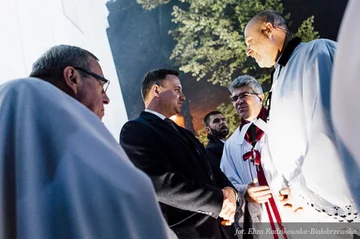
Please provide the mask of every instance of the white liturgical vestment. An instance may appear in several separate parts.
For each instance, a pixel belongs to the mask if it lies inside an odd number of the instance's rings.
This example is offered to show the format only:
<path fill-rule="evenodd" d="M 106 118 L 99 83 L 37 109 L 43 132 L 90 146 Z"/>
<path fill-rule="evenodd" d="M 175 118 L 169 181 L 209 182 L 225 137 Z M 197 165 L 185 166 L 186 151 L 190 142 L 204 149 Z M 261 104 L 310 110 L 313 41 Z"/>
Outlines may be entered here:
<path fill-rule="evenodd" d="M 10 81 L 0 86 L 0 194 L 0 238 L 32 238 L 37 239 L 62 238 L 92 238 L 97 239 L 124 238 L 129 239 L 168 238 L 168 229 L 162 217 L 150 179 L 131 163 L 121 147 L 105 127 L 98 117 L 84 106 L 49 83 L 33 78 Z"/>
<path fill-rule="evenodd" d="M 294 197 L 301 201 L 304 206 L 303 216 L 299 221 L 317 221 L 321 222 L 330 221 L 349 221 L 358 220 L 357 212 L 346 179 L 337 147 L 330 112 L 331 74 L 336 43 L 329 40 L 322 39 L 298 44 L 290 54 L 284 52 L 276 64 L 273 76 L 273 82 L 268 135 L 269 149 L 271 157 L 277 169 L 288 182 Z M 285 54 L 289 54 L 287 60 L 281 59 Z"/>

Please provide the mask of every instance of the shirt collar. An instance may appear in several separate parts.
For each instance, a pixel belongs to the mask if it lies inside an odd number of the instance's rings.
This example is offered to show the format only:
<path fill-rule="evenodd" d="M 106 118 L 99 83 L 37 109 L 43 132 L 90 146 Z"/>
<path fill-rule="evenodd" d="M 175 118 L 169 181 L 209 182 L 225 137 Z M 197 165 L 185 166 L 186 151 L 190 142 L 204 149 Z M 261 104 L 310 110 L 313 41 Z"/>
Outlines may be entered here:
<path fill-rule="evenodd" d="M 150 113 L 151 113 L 157 116 L 161 119 L 164 120 L 166 117 L 160 113 L 158 112 L 147 109 L 146 109 L 143 111 Z"/>
<path fill-rule="evenodd" d="M 245 135 L 247 131 L 251 124 L 254 124 L 259 128 L 266 133 L 268 130 L 267 123 L 263 120 L 261 118 L 253 120 L 253 121 L 246 124 L 240 129 L 240 126 L 236 131 L 239 137 L 238 144 L 242 145 L 245 141 Z"/>
<path fill-rule="evenodd" d="M 297 37 L 295 37 L 289 41 L 283 52 L 279 58 L 278 63 L 281 66 L 285 66 L 290 58 L 291 55 L 295 49 L 301 42 L 301 38 Z"/>

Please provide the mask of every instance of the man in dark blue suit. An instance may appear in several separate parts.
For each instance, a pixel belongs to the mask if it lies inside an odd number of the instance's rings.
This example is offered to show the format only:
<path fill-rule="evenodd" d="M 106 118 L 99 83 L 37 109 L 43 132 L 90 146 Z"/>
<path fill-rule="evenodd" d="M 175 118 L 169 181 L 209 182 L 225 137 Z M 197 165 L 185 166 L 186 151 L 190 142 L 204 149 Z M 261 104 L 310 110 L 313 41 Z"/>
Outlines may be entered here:
<path fill-rule="evenodd" d="M 137 119 L 128 122 L 123 126 L 120 136 L 120 142 L 133 163 L 150 176 L 154 185 L 158 200 L 167 223 L 180 239 L 192 239 L 203 238 L 210 239 L 227 238 L 222 234 L 221 226 L 216 219 L 220 217 L 224 219 L 223 224 L 229 225 L 233 223 L 236 204 L 236 192 L 229 181 L 219 168 L 212 167 L 206 158 L 205 150 L 203 146 L 190 131 L 176 125 L 169 117 L 181 112 L 182 105 L 185 99 L 177 71 L 163 69 L 148 71 L 142 83 L 142 94 L 146 108 Z"/>

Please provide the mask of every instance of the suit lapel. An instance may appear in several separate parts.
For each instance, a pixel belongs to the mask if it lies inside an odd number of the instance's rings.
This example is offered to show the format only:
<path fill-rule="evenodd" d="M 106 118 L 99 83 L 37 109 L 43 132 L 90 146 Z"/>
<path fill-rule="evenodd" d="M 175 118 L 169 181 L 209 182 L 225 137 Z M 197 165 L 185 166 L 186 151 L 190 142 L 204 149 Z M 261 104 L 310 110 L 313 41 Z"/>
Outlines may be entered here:
<path fill-rule="evenodd" d="M 194 135 L 192 133 L 181 127 L 176 125 L 178 132 L 176 131 L 169 125 L 163 120 L 161 119 L 157 116 L 151 113 L 144 111 L 140 114 L 140 118 L 142 118 L 147 121 L 164 130 L 165 132 L 173 135 L 173 138 L 175 138 L 185 146 L 189 151 L 190 152 L 192 152 L 197 155 L 200 159 L 201 163 L 204 167 L 210 176 L 212 176 L 213 175 L 212 170 L 208 161 L 206 160 L 204 152 L 201 149 L 196 140 Z"/>
<path fill-rule="evenodd" d="M 199 157 L 201 161 L 201 162 L 210 176 L 211 178 L 213 174 L 209 161 L 205 158 L 205 153 L 204 149 L 200 146 L 198 141 L 193 134 L 189 131 L 179 126 L 177 126 L 178 129 L 183 135 L 187 140 L 188 143 L 191 148 L 196 152 Z"/>
<path fill-rule="evenodd" d="M 140 117 L 150 122 L 158 127 L 159 127 L 168 133 L 173 135 L 174 137 L 179 138 L 186 144 L 188 145 L 189 143 L 185 137 L 183 135 L 176 131 L 169 125 L 163 120 L 161 119 L 157 116 L 151 113 L 143 111 L 140 115 Z"/>

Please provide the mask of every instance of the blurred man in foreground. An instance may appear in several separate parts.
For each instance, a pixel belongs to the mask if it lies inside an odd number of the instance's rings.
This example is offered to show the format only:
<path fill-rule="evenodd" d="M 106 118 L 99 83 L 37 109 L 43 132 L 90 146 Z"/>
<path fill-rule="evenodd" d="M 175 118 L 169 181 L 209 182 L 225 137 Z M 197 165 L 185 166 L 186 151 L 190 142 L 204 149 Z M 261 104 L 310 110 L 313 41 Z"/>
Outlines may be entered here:
<path fill-rule="evenodd" d="M 167 227 L 161 215 L 151 182 L 147 176 L 133 166 L 123 150 L 98 118 L 84 106 L 49 83 L 35 78 L 28 78 L 8 82 L 0 86 L 0 157 L 1 161 L 0 168 L 1 192 L 0 203 L 0 238 L 35 238 L 39 239 L 58 238 L 96 238 L 115 239 L 119 238 L 140 239 L 148 239 L 150 234 L 153 238 L 169 238 Z"/>
<path fill-rule="evenodd" d="M 338 49 L 335 57 L 334 64 L 332 87 L 331 98 L 331 115 L 334 122 L 334 126 L 337 134 L 338 145 L 340 149 L 343 166 L 345 170 L 348 183 L 356 204 L 358 210 L 360 210 L 360 148 L 358 142 L 358 138 L 360 134 L 360 127 L 357 126 L 360 119 L 360 107 L 357 99 L 360 94 L 359 80 L 360 70 L 360 51 L 358 41 L 360 37 L 360 32 L 352 30 L 354 23 L 359 22 L 360 18 L 358 11 L 360 8 L 360 1 L 354 0 L 349 0 L 347 6 L 346 11 L 342 22 L 338 37 Z"/>

